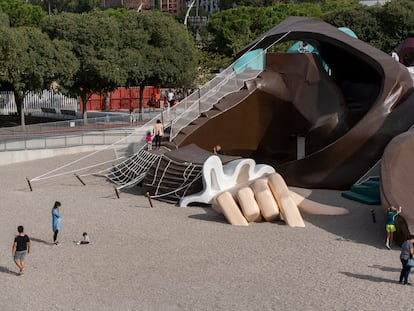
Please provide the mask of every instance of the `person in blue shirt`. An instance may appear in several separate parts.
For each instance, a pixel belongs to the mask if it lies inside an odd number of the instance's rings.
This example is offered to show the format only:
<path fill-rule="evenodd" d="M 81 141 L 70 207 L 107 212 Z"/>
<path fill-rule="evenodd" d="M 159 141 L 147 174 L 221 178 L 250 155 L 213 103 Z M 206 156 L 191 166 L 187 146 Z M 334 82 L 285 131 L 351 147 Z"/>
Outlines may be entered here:
<path fill-rule="evenodd" d="M 389 250 L 393 240 L 393 234 L 396 230 L 395 223 L 395 218 L 401 211 L 402 207 L 400 205 L 398 211 L 394 206 L 390 206 L 387 211 L 386 216 L 386 232 L 387 234 L 386 243 L 385 245 Z"/>
<path fill-rule="evenodd" d="M 60 229 L 61 229 L 61 214 L 59 209 L 61 205 L 62 204 L 58 201 L 56 201 L 52 209 L 52 230 L 54 234 L 53 235 L 53 241 L 54 245 L 59 246 L 60 244 L 57 239 L 58 234 Z"/>

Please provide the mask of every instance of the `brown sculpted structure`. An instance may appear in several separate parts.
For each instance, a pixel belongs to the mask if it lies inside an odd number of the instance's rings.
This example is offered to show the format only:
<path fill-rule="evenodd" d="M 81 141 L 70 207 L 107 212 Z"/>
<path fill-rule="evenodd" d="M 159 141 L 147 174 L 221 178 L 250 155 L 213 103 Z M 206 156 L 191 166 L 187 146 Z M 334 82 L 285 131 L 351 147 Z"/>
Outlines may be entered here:
<path fill-rule="evenodd" d="M 382 206 L 386 209 L 391 205 L 403 207 L 401 214 L 395 218 L 395 221 L 397 230 L 394 235 L 395 241 L 400 245 L 406 240 L 414 228 L 414 211 L 412 207 L 414 200 L 413 184 L 414 176 L 413 153 L 414 155 L 414 131 L 409 131 L 394 138 L 387 146 L 382 157 L 381 168 L 381 198 Z"/>
<path fill-rule="evenodd" d="M 257 162 L 271 165 L 282 175 L 288 185 L 313 188 L 347 189 L 381 158 L 384 148 L 393 137 L 407 130 L 414 122 L 414 99 L 412 95 L 412 80 L 406 68 L 394 60 L 387 54 L 357 39 L 350 37 L 332 26 L 319 20 L 300 17 L 290 17 L 242 50 L 240 55 L 250 49 L 267 48 L 279 39 L 283 41 L 302 40 L 308 42 L 318 50 L 320 56 L 329 67 L 329 71 L 324 70 L 318 57 L 312 53 L 282 54 L 266 53 L 266 69 L 255 79 L 247 81 L 244 88 L 221 99 L 211 110 L 204 113 L 173 140 L 177 147 L 195 144 L 206 150 L 220 142 L 226 154 L 253 158 Z M 304 156 L 298 156 L 298 143 L 300 139 L 304 144 Z"/>

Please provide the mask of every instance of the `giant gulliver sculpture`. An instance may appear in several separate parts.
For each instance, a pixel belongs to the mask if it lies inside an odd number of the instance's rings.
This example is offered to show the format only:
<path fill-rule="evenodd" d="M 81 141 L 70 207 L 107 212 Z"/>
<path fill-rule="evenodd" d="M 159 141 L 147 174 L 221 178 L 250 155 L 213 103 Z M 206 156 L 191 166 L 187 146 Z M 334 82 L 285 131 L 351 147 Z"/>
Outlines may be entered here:
<path fill-rule="evenodd" d="M 290 17 L 244 48 L 240 54 L 252 49 L 267 48 L 277 41 L 308 41 L 318 52 L 330 69 L 328 72 L 323 69 L 319 58 L 310 53 L 266 53 L 266 68 L 254 79 L 246 82 L 244 88 L 223 98 L 213 107 L 212 112 L 203 114 L 172 141 L 178 147 L 195 144 L 207 150 L 219 142 L 227 154 L 253 158 L 256 162 L 271 165 L 280 173 L 289 185 L 312 188 L 347 189 L 381 158 L 384 148 L 393 137 L 407 130 L 414 121 L 414 99 L 412 93 L 412 80 L 406 68 L 394 60 L 387 54 L 357 39 L 350 37 L 332 26 L 317 19 L 298 17 Z M 297 157 L 298 136 L 304 143 L 304 153 L 302 158 Z"/>

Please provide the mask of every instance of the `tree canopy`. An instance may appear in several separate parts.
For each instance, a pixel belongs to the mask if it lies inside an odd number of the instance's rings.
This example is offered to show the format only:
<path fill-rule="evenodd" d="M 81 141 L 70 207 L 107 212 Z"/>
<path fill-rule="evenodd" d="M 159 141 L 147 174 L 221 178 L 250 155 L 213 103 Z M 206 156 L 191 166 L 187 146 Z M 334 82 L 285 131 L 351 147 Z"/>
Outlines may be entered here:
<path fill-rule="evenodd" d="M 75 76 L 73 85 L 70 90 L 71 94 L 79 94 L 83 100 L 85 117 L 86 113 L 85 105 L 90 96 L 95 93 L 106 93 L 120 86 L 149 85 L 178 85 L 188 83 L 194 78 L 196 56 L 194 43 L 186 28 L 174 20 L 171 15 L 153 11 L 138 12 L 121 10 L 118 15 L 115 10 L 108 11 L 95 11 L 81 14 L 63 13 L 52 16 L 44 20 L 43 29 L 50 37 L 67 41 L 73 45 L 73 51 L 80 63 L 79 69 Z"/>
<path fill-rule="evenodd" d="M 50 40 L 48 36 L 40 31 L 40 29 L 31 27 L 20 27 L 14 28 L 4 27 L 0 27 L 0 66 L 1 70 L 0 79 L 0 83 L 1 87 L 14 92 L 17 107 L 22 119 L 22 125 L 24 125 L 24 114 L 22 113 L 24 96 L 29 92 L 39 92 L 49 88 L 52 82 L 56 82 L 64 88 L 70 87 L 72 81 L 72 77 L 78 68 L 78 63 L 75 57 L 71 52 L 69 43 L 56 40 Z"/>
<path fill-rule="evenodd" d="M 97 93 L 103 93 L 107 91 L 111 91 L 117 87 L 122 86 L 125 79 L 125 73 L 121 66 L 120 49 L 120 44 L 119 40 L 120 34 L 117 19 L 103 12 L 93 12 L 80 14 L 70 13 L 63 13 L 51 16 L 43 21 L 43 30 L 53 39 L 59 39 L 72 43 L 72 50 L 80 64 L 79 69 L 74 76 L 73 86 L 68 90 L 71 95 L 80 95 L 84 105 L 83 109 L 86 120 L 86 103 L 92 94 Z"/>
<path fill-rule="evenodd" d="M 208 29 L 213 38 L 209 43 L 207 49 L 210 51 L 219 53 L 230 57 L 234 55 L 244 46 L 281 22 L 289 16 L 306 16 L 320 18 L 324 15 L 339 8 L 351 8 L 359 5 L 354 1 L 341 1 L 340 3 L 332 1 L 322 1 L 317 3 L 306 2 L 300 3 L 284 3 L 278 2 L 266 7 L 260 6 L 244 6 L 230 9 L 214 14 L 208 24 Z"/>
<path fill-rule="evenodd" d="M 9 22 L 11 27 L 27 26 L 31 26 L 38 27 L 41 23 L 42 19 L 46 16 L 46 12 L 39 6 L 26 3 L 20 0 L 0 0 L 0 12 L 7 14 Z"/>

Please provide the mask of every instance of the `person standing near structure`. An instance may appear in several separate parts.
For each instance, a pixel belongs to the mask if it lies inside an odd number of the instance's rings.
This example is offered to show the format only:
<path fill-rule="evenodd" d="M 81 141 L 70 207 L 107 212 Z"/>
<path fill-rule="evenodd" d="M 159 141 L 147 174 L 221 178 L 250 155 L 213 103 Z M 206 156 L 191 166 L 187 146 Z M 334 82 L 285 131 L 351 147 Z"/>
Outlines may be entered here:
<path fill-rule="evenodd" d="M 399 62 L 399 56 L 398 54 L 394 49 L 391 54 L 392 59 L 393 59 L 398 62 Z"/>
<path fill-rule="evenodd" d="M 155 112 L 156 101 L 156 97 L 154 91 L 151 96 L 149 102 L 148 100 L 149 111 L 151 111 L 151 110 Z"/>
<path fill-rule="evenodd" d="M 130 109 L 130 124 L 132 125 L 136 124 L 137 120 L 136 117 L 135 110 L 132 106 Z"/>
<path fill-rule="evenodd" d="M 56 201 L 52 209 L 52 225 L 53 237 L 53 241 L 54 245 L 59 246 L 61 245 L 57 239 L 57 238 L 59 231 L 61 228 L 61 213 L 59 207 L 60 209 L 61 203 L 58 201 Z"/>
<path fill-rule="evenodd" d="M 386 242 L 386 248 L 390 249 L 391 245 L 393 241 L 393 234 L 396 230 L 395 223 L 395 218 L 401 211 L 402 207 L 400 206 L 398 210 L 393 206 L 390 206 L 387 211 L 386 218 L 386 231 L 387 235 Z"/>
<path fill-rule="evenodd" d="M 26 254 L 30 254 L 30 239 L 24 232 L 24 228 L 20 225 L 17 229 L 19 234 L 15 237 L 14 242 L 12 248 L 12 256 L 14 259 L 15 264 L 19 267 L 19 275 L 24 275 L 25 261 Z"/>
<path fill-rule="evenodd" d="M 412 258 L 414 253 L 413 242 L 414 244 L 414 235 L 409 235 L 406 241 L 402 243 L 401 249 L 400 258 L 402 265 L 402 269 L 400 274 L 399 283 L 401 283 L 405 285 L 408 285 L 408 277 L 410 273 L 411 268 L 412 267 L 408 265 L 408 259 Z"/>
<path fill-rule="evenodd" d="M 158 119 L 156 122 L 156 123 L 153 128 L 154 139 L 155 143 L 155 148 L 160 148 L 161 144 L 161 141 L 164 134 L 164 128 L 160 120 Z"/>
<path fill-rule="evenodd" d="M 173 89 L 169 89 L 169 91 L 167 95 L 170 108 L 171 107 L 173 107 L 175 102 L 175 95 L 173 91 L 171 90 Z"/>

